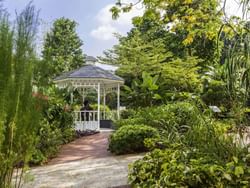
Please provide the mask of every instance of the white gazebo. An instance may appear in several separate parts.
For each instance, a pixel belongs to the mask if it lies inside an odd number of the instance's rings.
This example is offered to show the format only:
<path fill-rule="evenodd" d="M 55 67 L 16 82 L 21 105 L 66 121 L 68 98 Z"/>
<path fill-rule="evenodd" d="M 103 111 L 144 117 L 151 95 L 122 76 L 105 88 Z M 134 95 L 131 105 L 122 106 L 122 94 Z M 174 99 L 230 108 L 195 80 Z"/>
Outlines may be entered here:
<path fill-rule="evenodd" d="M 98 106 L 97 110 L 85 111 L 74 111 L 74 115 L 75 129 L 78 130 L 100 130 L 100 120 L 106 120 L 106 114 L 105 110 L 106 102 L 106 96 L 108 93 L 115 92 L 117 93 L 117 110 L 116 112 L 118 120 L 120 116 L 120 86 L 124 84 L 124 80 L 118 76 L 108 71 L 94 65 L 86 65 L 80 68 L 63 74 L 55 79 L 54 82 L 59 88 L 69 88 L 71 91 L 77 89 L 83 97 L 83 101 L 89 88 L 94 89 L 97 93 L 97 106 Z M 101 113 L 100 109 L 101 101 L 102 100 L 104 107 L 104 109 Z M 73 92 L 71 95 L 71 99 L 73 102 Z"/>

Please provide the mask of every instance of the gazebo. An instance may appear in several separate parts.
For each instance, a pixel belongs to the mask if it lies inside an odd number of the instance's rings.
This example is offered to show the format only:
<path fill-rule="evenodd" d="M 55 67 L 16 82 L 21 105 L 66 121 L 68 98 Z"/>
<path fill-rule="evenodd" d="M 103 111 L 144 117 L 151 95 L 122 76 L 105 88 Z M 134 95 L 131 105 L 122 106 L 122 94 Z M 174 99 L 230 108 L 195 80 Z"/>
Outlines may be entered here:
<path fill-rule="evenodd" d="M 105 110 L 106 102 L 106 96 L 108 93 L 115 92 L 117 93 L 117 111 L 116 111 L 118 120 L 120 117 L 120 86 L 124 84 L 124 80 L 120 77 L 108 71 L 94 65 L 86 65 L 80 68 L 63 74 L 55 79 L 54 82 L 59 88 L 69 88 L 71 91 L 77 89 L 82 96 L 83 102 L 89 88 L 94 89 L 97 93 L 97 110 L 85 111 L 74 111 L 74 115 L 75 129 L 83 131 L 84 130 L 100 130 L 100 121 L 106 119 L 106 114 Z M 102 113 L 100 110 L 101 100 L 102 98 L 104 108 Z M 71 99 L 73 102 L 73 93 L 71 93 Z"/>

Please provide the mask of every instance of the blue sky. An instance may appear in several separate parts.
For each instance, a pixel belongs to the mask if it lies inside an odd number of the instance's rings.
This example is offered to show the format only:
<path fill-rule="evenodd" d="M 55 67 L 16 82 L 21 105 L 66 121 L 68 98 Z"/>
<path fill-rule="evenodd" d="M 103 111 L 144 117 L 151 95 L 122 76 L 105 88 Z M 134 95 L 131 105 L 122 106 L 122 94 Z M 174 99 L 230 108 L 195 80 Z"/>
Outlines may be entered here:
<path fill-rule="evenodd" d="M 58 18 L 63 17 L 69 18 L 75 20 L 79 24 L 77 30 L 80 37 L 84 43 L 83 50 L 85 54 L 96 56 L 102 54 L 103 50 L 112 48 L 111 47 L 118 42 L 112 34 L 116 32 L 124 35 L 131 27 L 131 18 L 135 16 L 141 15 L 143 11 L 142 7 L 139 5 L 133 9 L 130 13 L 122 14 L 120 18 L 116 21 L 112 20 L 109 10 L 116 1 L 117 0 L 33 0 L 33 3 L 40 12 L 40 17 L 43 22 L 40 27 L 40 32 L 39 36 L 40 46 L 41 48 L 43 39 L 42 37 L 44 32 L 48 31 L 54 20 Z M 4 6 L 12 16 L 15 15 L 15 11 L 20 12 L 31 0 L 4 0 Z M 231 10 L 230 12 L 235 12 L 235 4 L 233 4 L 233 0 L 229 0 L 228 6 L 229 6 Z M 126 1 L 135 1 L 133 0 L 123 0 Z"/>
<path fill-rule="evenodd" d="M 109 11 L 110 7 L 115 3 L 115 0 L 49 0 L 33 0 L 33 4 L 40 10 L 40 17 L 43 21 L 40 27 L 40 33 L 46 33 L 44 32 L 48 31 L 54 20 L 58 18 L 63 17 L 69 18 L 75 20 L 78 24 L 77 31 L 80 37 L 84 43 L 83 50 L 85 54 L 96 56 L 101 55 L 103 50 L 111 48 L 118 41 L 113 37 L 113 33 L 117 32 L 122 34 L 126 34 L 126 33 L 131 27 L 131 19 L 132 17 L 140 14 L 141 10 L 136 10 L 123 16 L 117 21 L 112 20 L 111 15 Z M 14 18 L 15 11 L 20 12 L 31 0 L 3 0 L 4 6 L 8 11 Z M 39 40 L 42 41 L 42 34 L 39 35 Z"/>

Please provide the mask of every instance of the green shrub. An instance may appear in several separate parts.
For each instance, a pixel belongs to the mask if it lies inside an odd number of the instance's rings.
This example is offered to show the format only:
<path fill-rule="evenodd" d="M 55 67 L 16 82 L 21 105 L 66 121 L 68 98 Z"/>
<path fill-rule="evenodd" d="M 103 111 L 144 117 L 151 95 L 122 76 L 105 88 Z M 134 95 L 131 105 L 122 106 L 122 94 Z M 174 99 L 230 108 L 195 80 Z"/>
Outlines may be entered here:
<path fill-rule="evenodd" d="M 108 106 L 100 105 L 100 111 L 104 111 L 104 108 L 106 112 L 109 113 L 110 112 L 110 108 Z M 98 110 L 98 104 L 91 104 L 91 106 L 93 109 L 94 110 Z"/>
<path fill-rule="evenodd" d="M 116 121 L 114 125 L 114 129 L 119 129 L 121 127 L 129 125 L 144 124 L 145 124 L 144 118 L 142 117 L 134 117 L 136 118 L 121 119 Z"/>
<path fill-rule="evenodd" d="M 188 102 L 175 102 L 177 103 L 172 103 L 167 105 L 163 105 L 158 107 L 152 107 L 148 108 L 140 109 L 135 113 L 127 119 L 118 121 L 115 124 L 116 128 L 123 127 L 121 126 L 127 125 L 140 124 L 144 124 L 157 128 L 162 133 L 166 132 L 167 134 L 175 132 L 186 132 L 188 128 L 189 128 L 196 124 L 200 124 L 202 117 L 202 115 L 199 109 L 194 105 Z"/>
<path fill-rule="evenodd" d="M 129 174 L 129 182 L 135 187 L 198 187 L 210 188 L 211 187 L 249 187 L 250 183 L 250 177 L 249 164 L 245 163 L 247 157 L 240 159 L 234 157 L 229 160 L 222 163 L 217 161 L 203 153 L 201 153 L 195 149 L 191 149 L 181 146 L 177 146 L 164 150 L 155 150 L 147 155 L 142 159 L 137 161 L 130 167 Z"/>
<path fill-rule="evenodd" d="M 109 150 L 114 153 L 116 154 L 135 153 L 140 152 L 147 151 L 147 148 L 146 148 L 144 143 L 145 139 L 153 138 L 157 138 L 160 136 L 159 135 L 158 131 L 154 128 L 144 125 L 128 125 L 122 127 L 111 135 L 109 139 Z"/>
<path fill-rule="evenodd" d="M 36 151 L 34 153 L 30 162 L 34 164 L 40 164 L 46 162 L 50 158 L 55 157 L 58 152 L 61 145 L 67 143 L 71 141 L 75 138 L 75 131 L 73 127 L 73 117 L 71 109 L 69 109 L 66 102 L 63 97 L 61 92 L 54 89 L 49 95 L 49 100 L 46 100 L 42 106 L 43 118 L 39 123 L 39 128 L 37 134 L 38 137 L 36 147 Z"/>
<path fill-rule="evenodd" d="M 54 124 L 50 124 L 45 120 L 43 121 L 38 133 L 38 139 L 36 147 L 36 151 L 34 153 L 30 162 L 34 164 L 41 164 L 45 162 L 47 162 L 48 158 L 51 158 L 55 156 L 59 150 L 61 144 L 62 146 L 63 142 L 63 139 L 62 132 L 58 127 L 58 125 Z"/>
<path fill-rule="evenodd" d="M 129 119 L 127 118 L 132 117 L 138 112 L 136 110 L 132 109 L 125 109 L 127 110 L 122 110 L 120 114 L 121 119 Z"/>
<path fill-rule="evenodd" d="M 61 130 L 62 132 L 62 138 L 63 138 L 62 140 L 64 144 L 68 143 L 74 140 L 76 135 L 76 132 L 74 128 L 69 128 Z"/>
<path fill-rule="evenodd" d="M 35 149 L 33 153 L 30 162 L 29 160 L 29 165 L 37 165 L 42 164 L 46 162 L 47 162 L 47 158 L 39 149 Z"/>
<path fill-rule="evenodd" d="M 231 107 L 231 103 L 230 105 L 231 100 L 226 88 L 226 84 L 224 82 L 215 80 L 213 80 L 207 84 L 204 88 L 203 94 L 201 96 L 202 100 L 207 104 L 209 105 L 224 106 L 229 108 Z"/>

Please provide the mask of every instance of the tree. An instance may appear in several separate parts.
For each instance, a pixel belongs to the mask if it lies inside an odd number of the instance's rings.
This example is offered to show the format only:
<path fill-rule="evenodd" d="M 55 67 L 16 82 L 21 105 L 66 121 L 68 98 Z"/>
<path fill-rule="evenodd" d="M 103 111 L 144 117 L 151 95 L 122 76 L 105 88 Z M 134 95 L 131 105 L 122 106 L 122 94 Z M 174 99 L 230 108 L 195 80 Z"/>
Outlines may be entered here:
<path fill-rule="evenodd" d="M 137 18 L 137 24 L 144 23 L 145 19 L 155 22 L 164 27 L 168 31 L 176 34 L 181 42 L 185 47 L 187 51 L 189 56 L 198 56 L 202 55 L 202 59 L 210 63 L 214 63 L 217 56 L 216 52 L 216 48 L 217 36 L 221 26 L 222 22 L 222 10 L 218 8 L 220 8 L 220 0 L 204 0 L 200 1 L 188 0 L 139 0 L 134 3 L 130 3 L 128 4 L 121 0 L 117 0 L 116 6 L 111 9 L 114 18 L 118 17 L 120 12 L 127 12 L 131 10 L 136 4 L 141 3 L 145 6 L 145 11 L 142 17 Z"/>
<path fill-rule="evenodd" d="M 165 64 L 164 65 L 162 76 L 162 89 L 166 92 L 186 92 L 199 94 L 201 90 L 202 86 L 200 78 L 199 71 L 200 67 L 198 65 L 200 61 L 200 60 L 194 57 L 186 57 L 188 58 L 181 59 L 177 58 Z"/>
<path fill-rule="evenodd" d="M 47 67 L 41 70 L 44 74 L 40 77 L 48 77 L 51 79 L 59 75 L 63 72 L 66 72 L 79 67 L 83 64 L 84 58 L 81 47 L 83 44 L 76 32 L 76 28 L 77 24 L 76 22 L 66 18 L 60 18 L 55 21 L 51 30 L 46 36 L 44 46 L 42 53 L 43 58 L 44 62 L 41 63 L 41 67 Z M 46 68 L 49 70 L 45 73 Z"/>
<path fill-rule="evenodd" d="M 102 60 L 116 64 L 120 65 L 120 69 L 118 70 L 118 74 L 125 78 L 128 85 L 130 85 L 133 79 L 142 79 L 142 72 L 147 72 L 152 75 L 160 74 L 162 69 L 162 63 L 172 56 L 171 52 L 168 52 L 165 47 L 164 40 L 160 38 L 150 41 L 145 39 L 140 31 L 134 28 L 127 37 L 120 37 L 119 39 L 120 43 L 118 45 L 114 46 L 113 51 L 108 51 L 113 54 L 107 56 Z"/>
<path fill-rule="evenodd" d="M 29 160 L 33 151 L 36 140 L 36 136 L 35 135 L 39 118 L 36 99 L 32 95 L 32 89 L 33 70 L 35 59 L 34 44 L 37 25 L 38 22 L 37 15 L 33 6 L 28 5 L 24 11 L 17 17 L 16 26 L 12 28 L 9 20 L 8 15 L 5 11 L 0 10 L 0 187 L 10 187 L 12 180 L 12 176 L 15 168 L 23 167 Z M 15 187 L 20 187 L 20 182 L 17 178 Z M 23 171 L 22 168 L 21 173 L 18 169 L 16 173 L 22 177 Z"/>

